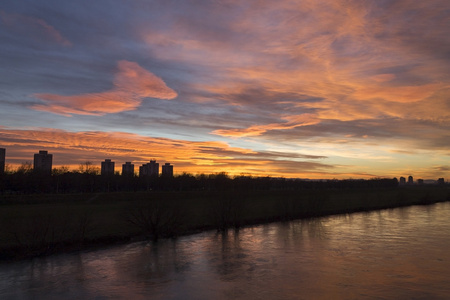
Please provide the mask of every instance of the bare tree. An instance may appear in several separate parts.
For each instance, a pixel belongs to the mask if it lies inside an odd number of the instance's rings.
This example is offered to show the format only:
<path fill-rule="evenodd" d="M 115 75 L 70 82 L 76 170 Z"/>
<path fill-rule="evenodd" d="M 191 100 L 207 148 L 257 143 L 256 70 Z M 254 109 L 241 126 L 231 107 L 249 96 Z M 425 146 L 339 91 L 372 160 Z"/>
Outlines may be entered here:
<path fill-rule="evenodd" d="M 155 200 L 149 200 L 147 201 L 143 201 L 137 204 L 135 203 L 131 206 L 129 208 L 126 215 L 126 221 L 137 227 L 146 235 L 150 238 L 155 241 L 162 237 L 172 237 L 177 235 L 183 223 L 184 215 L 181 208 L 173 203 L 164 202 Z"/>
<path fill-rule="evenodd" d="M 20 164 L 22 165 L 18 167 L 17 172 L 18 173 L 31 173 L 33 170 L 33 166 L 31 162 L 27 161 Z"/>

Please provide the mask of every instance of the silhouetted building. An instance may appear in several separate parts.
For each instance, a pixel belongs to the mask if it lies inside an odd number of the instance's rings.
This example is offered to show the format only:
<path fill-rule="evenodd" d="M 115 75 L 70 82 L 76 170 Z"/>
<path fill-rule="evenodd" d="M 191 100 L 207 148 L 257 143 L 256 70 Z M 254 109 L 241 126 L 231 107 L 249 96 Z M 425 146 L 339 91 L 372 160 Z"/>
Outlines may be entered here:
<path fill-rule="evenodd" d="M 158 176 L 159 174 L 159 163 L 155 163 L 157 162 L 154 160 L 150 160 L 150 162 L 139 167 L 139 176 Z"/>
<path fill-rule="evenodd" d="M 101 175 L 114 175 L 115 163 L 110 160 L 112 159 L 105 159 L 105 161 L 103 162 L 101 162 Z"/>
<path fill-rule="evenodd" d="M 4 148 L 0 148 L 0 174 L 3 174 L 5 171 L 5 157 L 6 149 Z"/>
<path fill-rule="evenodd" d="M 437 180 L 437 184 L 440 185 L 444 185 L 445 183 L 445 182 L 444 178 L 440 178 Z"/>
<path fill-rule="evenodd" d="M 39 172 L 49 174 L 51 174 L 52 168 L 52 154 L 48 154 L 48 151 L 40 150 L 38 154 L 34 154 L 34 162 L 33 167 L 35 172 Z"/>
<path fill-rule="evenodd" d="M 133 176 L 134 174 L 134 164 L 130 163 L 132 162 L 127 162 L 124 164 L 122 164 L 122 175 L 125 176 Z"/>
<path fill-rule="evenodd" d="M 409 185 L 413 185 L 414 183 L 413 177 L 412 176 L 408 176 L 408 183 Z"/>
<path fill-rule="evenodd" d="M 405 185 L 406 183 L 406 178 L 404 177 L 400 177 L 399 185 Z"/>
<path fill-rule="evenodd" d="M 417 182 L 418 185 L 423 185 L 424 184 L 424 180 L 422 179 L 418 179 Z"/>
<path fill-rule="evenodd" d="M 162 176 L 169 177 L 173 177 L 173 166 L 169 163 L 165 163 L 162 167 Z"/>

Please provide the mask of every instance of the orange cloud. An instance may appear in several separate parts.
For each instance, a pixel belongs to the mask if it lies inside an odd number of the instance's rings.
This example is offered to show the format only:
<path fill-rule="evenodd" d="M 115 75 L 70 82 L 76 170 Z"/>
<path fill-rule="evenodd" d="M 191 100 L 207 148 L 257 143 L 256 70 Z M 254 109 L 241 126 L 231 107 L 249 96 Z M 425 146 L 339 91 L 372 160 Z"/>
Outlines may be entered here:
<path fill-rule="evenodd" d="M 43 148 L 53 154 L 55 167 L 63 165 L 76 169 L 80 163 L 90 161 L 97 165 L 107 157 L 116 162 L 116 170 L 120 171 L 122 162 L 131 161 L 135 164 L 135 169 L 141 164 L 147 162 L 151 159 L 156 159 L 159 163 L 168 162 L 173 164 L 177 173 L 187 172 L 194 173 L 214 173 L 224 171 L 232 175 L 238 175 L 242 173 L 251 174 L 257 176 L 269 176 L 304 177 L 308 174 L 320 173 L 333 168 L 332 166 L 314 161 L 325 157 L 307 155 L 305 156 L 293 153 L 259 152 L 244 148 L 232 147 L 223 142 L 212 141 L 200 142 L 148 137 L 122 132 L 71 132 L 51 129 L 21 130 L 4 128 L 0 127 L 0 144 L 7 149 L 7 163 L 15 167 L 19 166 L 22 162 L 32 160 L 33 154 Z"/>
<path fill-rule="evenodd" d="M 320 122 L 317 118 L 310 114 L 305 114 L 301 115 L 288 116 L 281 118 L 288 121 L 284 123 L 275 123 L 263 125 L 254 125 L 249 127 L 245 129 L 226 129 L 216 130 L 211 133 L 222 136 L 236 137 L 257 136 L 261 135 L 266 132 L 272 130 L 284 130 L 291 129 L 302 126 L 314 125 Z"/>
<path fill-rule="evenodd" d="M 23 15 L 17 14 L 9 14 L 3 11 L 0 11 L 0 16 L 4 24 L 12 30 L 22 35 L 26 35 L 32 38 L 37 39 L 37 37 L 45 37 L 64 46 L 72 46 L 72 44 L 69 40 L 62 36 L 62 34 L 52 26 L 45 21 L 41 19 Z"/>
<path fill-rule="evenodd" d="M 100 162 L 107 158 L 116 162 L 116 171 L 120 171 L 123 163 L 127 161 L 134 162 L 136 171 L 139 165 L 154 159 L 161 163 L 169 162 L 174 165 L 176 173 L 188 172 L 193 174 L 227 172 L 231 175 L 247 174 L 255 176 L 310 178 L 370 178 L 376 176 L 397 176 L 413 171 L 414 176 L 444 177 L 448 175 L 448 170 L 435 170 L 434 167 L 439 164 L 445 166 L 445 159 L 437 160 L 430 168 L 429 159 L 438 151 L 428 151 L 417 154 L 408 154 L 406 158 L 399 158 L 396 153 L 392 154 L 392 148 L 380 146 L 375 144 L 364 144 L 353 143 L 351 152 L 347 146 L 336 144 L 334 140 L 317 142 L 321 147 L 308 150 L 304 145 L 298 144 L 297 149 L 302 148 L 306 153 L 323 154 L 328 156 L 305 155 L 294 152 L 257 151 L 239 147 L 231 147 L 228 143 L 213 141 L 198 142 L 163 138 L 156 138 L 121 132 L 70 132 L 45 128 L 22 130 L 0 127 L 0 146 L 6 149 L 6 163 L 11 167 L 16 168 L 23 162 L 32 160 L 33 154 L 40 150 L 47 150 L 53 154 L 54 167 L 64 165 L 76 170 L 81 163 L 90 161 L 96 166 L 100 166 Z M 321 162 L 322 158 L 333 161 L 333 165 Z M 398 143 L 398 149 L 417 149 L 407 146 L 403 147 Z"/>
<path fill-rule="evenodd" d="M 211 37 L 211 32 L 198 27 L 198 22 L 188 22 L 166 27 L 162 33 L 145 26 L 139 34 L 155 56 L 163 60 L 200 65 L 208 68 L 209 79 L 191 84 L 195 89 L 213 94 L 210 98 L 198 97 L 190 101 L 205 101 L 212 98 L 226 101 L 232 105 L 245 107 L 249 112 L 254 105 L 260 115 L 264 114 L 260 100 L 256 97 L 243 103 L 237 95 L 249 88 L 273 92 L 273 103 L 277 105 L 276 93 L 289 93 L 303 99 L 307 97 L 319 99 L 322 101 L 292 103 L 293 107 L 312 109 L 318 120 L 330 119 L 344 121 L 364 119 L 376 119 L 389 116 L 432 120 L 437 113 L 442 119 L 447 107 L 435 94 L 444 93 L 448 99 L 446 61 L 440 56 L 429 55 L 422 42 L 415 44 L 416 35 L 432 42 L 445 42 L 446 21 L 441 17 L 441 4 L 432 5 L 417 3 L 412 8 L 408 1 L 398 1 L 387 10 L 384 4 L 366 5 L 357 1 L 336 0 L 331 3 L 313 0 L 306 0 L 300 5 L 294 1 L 279 1 L 275 9 L 270 1 L 260 1 L 242 7 L 240 1 L 231 1 L 232 6 L 220 6 L 220 10 L 209 12 L 217 15 L 217 35 Z M 276 124 L 262 124 L 243 129 L 215 130 L 215 134 L 230 136 L 257 136 L 277 126 Z M 408 16 L 409 9 L 425 12 L 416 16 L 424 25 L 409 25 L 404 19 Z M 224 21 L 220 17 L 239 6 L 239 17 L 230 22 Z M 413 103 L 422 107 L 427 105 L 420 102 L 434 103 L 428 109 L 413 112 L 402 104 Z M 266 116 L 274 113 L 270 102 L 267 106 Z M 415 34 L 418 29 L 422 35 Z"/>
<path fill-rule="evenodd" d="M 352 95 L 359 100 L 374 99 L 380 99 L 394 102 L 407 103 L 415 102 L 426 99 L 431 96 L 439 89 L 443 88 L 443 84 L 430 84 L 414 86 L 404 86 L 384 87 L 380 86 L 372 87 L 362 87 Z"/>
<path fill-rule="evenodd" d="M 67 116 L 74 114 L 95 115 L 103 115 L 107 113 L 115 113 L 132 110 L 136 109 L 141 103 L 143 98 L 147 98 L 172 99 L 177 97 L 177 93 L 166 85 L 163 80 L 150 72 L 144 69 L 134 62 L 124 61 L 118 61 L 118 71 L 114 79 L 114 88 L 108 91 L 103 92 L 69 96 L 50 94 L 36 94 L 35 96 L 46 103 L 43 105 L 35 105 L 31 106 L 32 109 L 50 112 Z"/>
<path fill-rule="evenodd" d="M 373 76 L 370 78 L 377 82 L 385 82 L 393 80 L 396 77 L 395 74 L 380 74 Z"/>

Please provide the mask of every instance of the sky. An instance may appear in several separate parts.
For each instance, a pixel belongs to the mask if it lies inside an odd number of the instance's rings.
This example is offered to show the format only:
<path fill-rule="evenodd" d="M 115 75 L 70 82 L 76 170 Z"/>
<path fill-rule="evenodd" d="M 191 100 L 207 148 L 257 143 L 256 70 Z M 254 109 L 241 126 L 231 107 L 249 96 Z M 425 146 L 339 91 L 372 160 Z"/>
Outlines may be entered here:
<path fill-rule="evenodd" d="M 106 158 L 115 160 L 117 172 L 126 161 L 134 162 L 135 167 L 154 159 L 161 164 L 172 163 L 175 173 L 207 174 L 226 172 L 230 175 L 242 175 L 321 179 L 336 179 L 412 176 L 425 179 L 450 178 L 450 2 L 446 0 L 366 0 L 238 0 L 154 0 L 113 1 L 0 0 L 0 148 L 6 148 L 6 164 L 13 169 L 28 161 L 40 150 L 48 150 L 53 156 L 53 167 L 68 166 L 74 169 L 88 160 L 97 166 Z"/>

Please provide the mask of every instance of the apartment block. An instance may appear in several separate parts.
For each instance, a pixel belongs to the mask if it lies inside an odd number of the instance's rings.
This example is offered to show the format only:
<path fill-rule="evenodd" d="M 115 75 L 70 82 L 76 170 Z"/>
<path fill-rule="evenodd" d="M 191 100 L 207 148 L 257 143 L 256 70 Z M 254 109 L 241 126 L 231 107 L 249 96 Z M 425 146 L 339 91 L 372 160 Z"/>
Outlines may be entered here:
<path fill-rule="evenodd" d="M 142 165 L 139 169 L 139 176 L 158 176 L 159 174 L 159 163 L 155 163 L 157 162 L 154 160 L 150 160 L 150 162 Z"/>
<path fill-rule="evenodd" d="M 173 177 L 173 166 L 169 163 L 165 163 L 162 167 L 162 176 L 169 177 Z"/>
<path fill-rule="evenodd" d="M 134 164 L 130 163 L 132 162 L 127 162 L 124 164 L 122 164 L 122 175 L 125 176 L 133 176 L 134 174 Z"/>
<path fill-rule="evenodd" d="M 4 148 L 0 148 L 0 174 L 3 174 L 5 171 L 5 161 L 6 161 L 5 159 L 6 149 Z"/>
<path fill-rule="evenodd" d="M 103 162 L 101 162 L 101 175 L 114 175 L 115 165 L 115 163 L 109 159 L 105 159 L 105 161 Z"/>
<path fill-rule="evenodd" d="M 34 155 L 34 160 L 33 167 L 35 172 L 40 172 L 42 173 L 51 174 L 52 168 L 52 161 L 53 155 L 48 153 L 48 151 L 42 150 L 38 151 L 40 152 Z"/>

